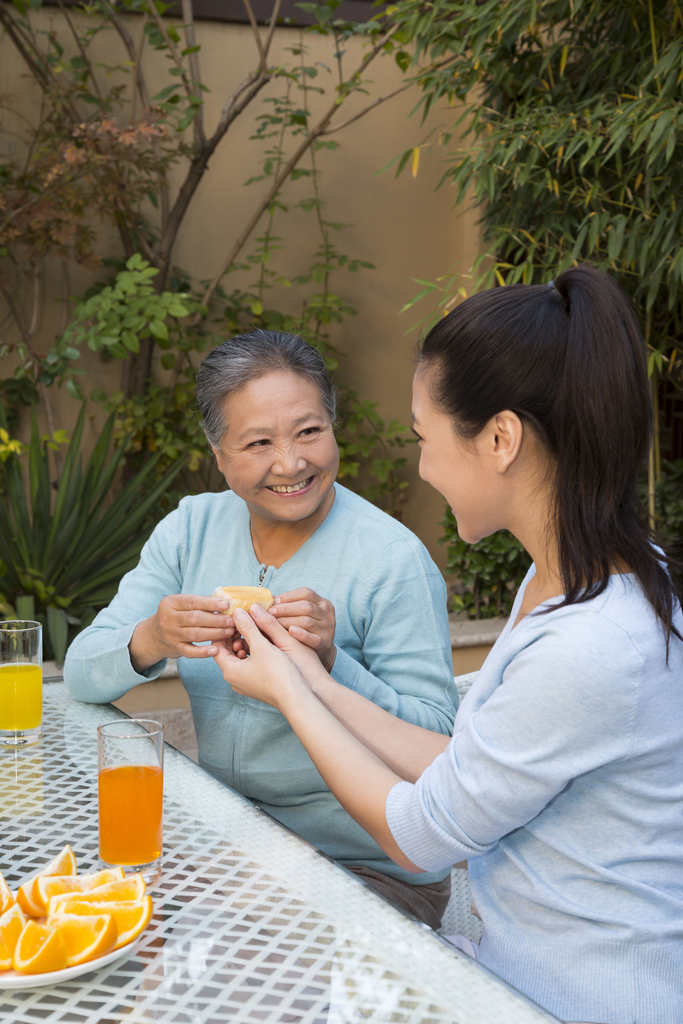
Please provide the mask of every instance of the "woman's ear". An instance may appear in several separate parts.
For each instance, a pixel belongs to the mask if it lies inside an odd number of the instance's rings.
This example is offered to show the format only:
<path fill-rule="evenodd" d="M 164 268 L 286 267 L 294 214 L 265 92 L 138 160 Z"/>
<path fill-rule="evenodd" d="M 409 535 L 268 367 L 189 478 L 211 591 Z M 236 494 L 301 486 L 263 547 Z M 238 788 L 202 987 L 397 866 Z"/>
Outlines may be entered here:
<path fill-rule="evenodd" d="M 221 449 L 211 446 L 211 449 L 214 455 L 218 469 L 224 476 L 224 471 L 222 461 L 222 456 Z"/>
<path fill-rule="evenodd" d="M 504 410 L 489 421 L 488 429 L 490 448 L 490 454 L 494 460 L 494 469 L 501 474 L 506 473 L 517 459 L 521 450 L 524 434 L 524 426 L 518 415 L 510 410 Z"/>

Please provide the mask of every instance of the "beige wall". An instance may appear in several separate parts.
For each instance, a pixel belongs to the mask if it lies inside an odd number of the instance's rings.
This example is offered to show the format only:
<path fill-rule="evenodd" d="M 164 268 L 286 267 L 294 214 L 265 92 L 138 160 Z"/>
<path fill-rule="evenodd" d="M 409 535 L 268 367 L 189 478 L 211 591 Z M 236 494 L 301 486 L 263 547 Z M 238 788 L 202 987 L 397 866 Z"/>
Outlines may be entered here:
<path fill-rule="evenodd" d="M 452 190 L 433 191 L 443 169 L 439 147 L 423 154 L 416 179 L 407 172 L 397 181 L 391 171 L 377 175 L 377 171 L 398 153 L 421 142 L 442 117 L 452 122 L 453 110 L 434 114 L 426 127 L 408 116 L 418 96 L 408 91 L 334 136 L 342 145 L 336 152 L 319 154 L 327 218 L 354 225 L 337 236 L 341 250 L 374 263 L 377 269 L 337 275 L 333 289 L 348 297 L 359 314 L 347 320 L 332 338 L 349 355 L 342 367 L 343 378 L 366 398 L 378 399 L 382 416 L 410 421 L 411 358 L 418 334 L 405 332 L 420 316 L 430 312 L 429 300 L 401 317 L 398 311 L 420 288 L 411 278 L 433 279 L 456 264 L 466 273 L 480 243 L 472 212 L 454 211 Z M 199 280 L 211 277 L 257 201 L 261 185 L 242 185 L 255 172 L 259 144 L 248 140 L 254 126 L 253 115 L 233 126 L 217 151 L 179 235 L 173 260 Z M 209 128 L 214 124 L 227 94 L 253 68 L 253 40 L 248 26 L 202 22 L 196 25 L 204 80 L 209 87 L 205 114 Z M 417 451 L 410 449 L 410 494 L 405 521 L 425 542 L 439 564 L 444 565 L 445 549 L 436 545 L 444 503 L 417 475 Z M 34 120 L 38 115 L 38 93 L 8 40 L 0 36 L 0 93 L 6 104 Z M 304 272 L 317 241 L 313 215 L 294 210 L 277 224 L 285 245 L 277 263 L 287 276 Z M 61 323 L 61 271 L 56 260 L 47 260 L 41 276 L 44 293 L 38 349 L 47 349 Z M 85 354 L 89 388 L 117 389 L 120 364 Z M 400 71 L 388 60 L 378 60 L 370 69 L 369 99 L 389 92 L 400 83 Z M 115 35 L 110 33 L 95 45 L 95 58 L 111 65 L 124 58 Z M 286 48 L 299 40 L 298 30 L 276 29 L 272 58 L 287 60 Z M 331 64 L 331 44 L 325 39 L 308 35 L 309 61 Z M 59 425 L 69 429 L 77 413 L 76 403 L 61 393 L 57 401 Z M 164 56 L 152 55 L 150 89 L 152 94 L 166 84 Z M 311 192 L 306 179 L 287 186 L 283 199 L 293 204 Z M 55 27 L 66 41 L 61 12 L 53 8 L 39 16 L 44 28 Z M 118 238 L 110 226 L 100 227 L 102 252 L 120 252 Z M 0 136 L 0 157 L 22 154 L 21 142 L 6 133 Z M 80 295 L 93 277 L 76 268 L 71 277 L 71 294 Z M 283 288 L 272 298 L 284 308 L 296 309 L 295 295 Z M 6 129 L 22 134 L 20 120 L 10 113 L 3 117 Z M 344 120 L 362 105 L 355 97 L 339 117 Z M 247 284 L 248 278 L 237 274 L 230 277 L 229 285 Z M 6 341 L 18 340 L 7 323 L 1 333 Z M 141 25 L 139 19 L 130 19 L 130 30 L 137 38 Z M 92 436 L 101 418 L 98 407 L 93 407 Z M 12 372 L 8 356 L 0 370 L 2 377 Z M 357 57 L 359 44 L 348 43 L 349 57 Z M 269 91 L 272 96 L 282 87 L 277 82 Z M 330 77 L 321 69 L 322 84 Z"/>

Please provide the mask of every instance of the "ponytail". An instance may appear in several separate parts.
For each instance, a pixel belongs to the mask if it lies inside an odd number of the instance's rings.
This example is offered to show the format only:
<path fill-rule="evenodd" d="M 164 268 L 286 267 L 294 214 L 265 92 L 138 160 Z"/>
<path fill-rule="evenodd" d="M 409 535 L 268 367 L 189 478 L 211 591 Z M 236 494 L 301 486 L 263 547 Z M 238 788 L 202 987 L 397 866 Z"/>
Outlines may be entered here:
<path fill-rule="evenodd" d="M 637 480 L 648 456 L 652 427 L 652 413 L 645 350 L 635 315 L 621 289 L 605 274 L 585 265 L 566 270 L 549 286 L 511 286 L 480 293 L 465 301 L 431 330 L 422 344 L 419 361 L 434 366 L 433 393 L 437 405 L 452 418 L 457 434 L 470 439 L 478 435 L 488 421 L 505 408 L 515 412 L 534 432 L 555 463 L 553 513 L 564 596 L 562 606 L 588 601 L 605 591 L 612 568 L 626 565 L 633 572 L 663 626 L 668 649 L 671 633 L 683 640 L 672 619 L 683 600 L 683 555 L 679 547 L 669 545 L 651 531 L 636 492 Z"/>

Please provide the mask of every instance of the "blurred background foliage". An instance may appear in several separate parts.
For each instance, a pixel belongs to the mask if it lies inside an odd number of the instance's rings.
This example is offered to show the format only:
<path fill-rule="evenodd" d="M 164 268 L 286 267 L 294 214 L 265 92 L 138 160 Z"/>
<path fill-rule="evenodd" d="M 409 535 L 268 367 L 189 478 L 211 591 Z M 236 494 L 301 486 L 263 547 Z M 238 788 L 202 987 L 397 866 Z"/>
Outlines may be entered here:
<path fill-rule="evenodd" d="M 450 612 L 466 612 L 469 618 L 485 619 L 509 615 L 517 592 L 531 564 L 531 558 L 519 542 L 507 531 L 500 531 L 474 544 L 468 544 L 459 537 L 456 522 L 449 508 L 443 519 L 444 535 L 441 542 L 448 545 L 447 573 L 456 579 L 455 592 L 450 599 Z"/>
<path fill-rule="evenodd" d="M 473 203 L 480 209 L 485 246 L 472 268 L 457 267 L 436 281 L 420 281 L 421 289 L 409 307 L 428 296 L 438 299 L 433 317 L 443 315 L 474 291 L 497 285 L 546 283 L 570 265 L 588 260 L 613 274 L 628 293 L 640 317 L 647 346 L 656 418 L 645 499 L 652 522 L 668 530 L 681 528 L 670 509 L 683 500 L 683 482 L 672 461 L 683 457 L 683 16 L 679 0 L 537 0 L 528 4 L 503 0 L 436 0 L 424 5 L 402 0 L 392 5 L 388 16 L 415 48 L 408 71 L 421 95 L 418 107 L 425 113 L 438 104 L 457 105 L 457 114 L 396 159 L 397 174 L 419 162 L 420 151 L 435 146 L 442 152 L 444 170 L 441 183 L 454 186 L 456 204 Z M 489 552 L 489 563 L 476 573 L 478 588 L 494 586 L 502 552 L 500 539 L 490 538 L 475 546 L 478 558 Z M 454 540 L 449 565 L 461 579 L 473 573 L 474 555 Z M 471 610 L 476 606 L 473 582 L 467 586 Z M 461 271 L 470 272 L 470 286 L 461 285 Z"/>
<path fill-rule="evenodd" d="M 269 26 L 254 25 L 254 66 L 243 83 L 228 83 L 218 122 L 207 125 L 200 51 L 195 40 L 191 0 L 183 0 L 180 25 L 163 16 L 168 6 L 143 0 L 94 0 L 75 17 L 62 5 L 63 29 L 43 34 L 31 21 L 43 0 L 16 0 L 0 4 L 0 22 L 42 94 L 43 116 L 26 137 L 26 160 L 0 164 L 0 289 L 21 341 L 0 349 L 17 360 L 15 373 L 0 381 L 9 443 L 26 408 L 41 402 L 52 438 L 58 434 L 50 399 L 50 388 L 63 385 L 75 399 L 98 402 L 113 415 L 112 439 L 125 449 L 120 480 L 125 485 L 153 460 L 140 488 L 151 489 L 179 459 L 182 467 L 155 508 L 164 515 L 183 494 L 222 486 L 197 423 L 193 380 L 203 353 L 225 337 L 256 325 L 299 332 L 323 352 L 340 388 L 341 479 L 400 519 L 405 493 L 405 429 L 344 385 L 344 355 L 330 343 L 330 327 L 355 314 L 343 293 L 343 274 L 372 271 L 368 261 L 345 253 L 338 242 L 346 225 L 326 219 L 317 155 L 338 146 L 337 132 L 387 98 L 371 101 L 346 121 L 339 111 L 352 95 L 364 101 L 372 61 L 395 59 L 416 99 L 415 112 L 441 111 L 441 126 L 396 158 L 396 170 L 419 174 L 421 152 L 435 146 L 443 161 L 442 184 L 452 184 L 456 204 L 474 203 L 480 210 L 485 246 L 472 267 L 456 267 L 435 281 L 423 281 L 414 302 L 434 296 L 439 317 L 480 287 L 549 281 L 565 267 L 587 259 L 611 271 L 626 289 L 641 316 L 658 416 L 646 488 L 650 517 L 670 531 L 680 530 L 683 442 L 682 233 L 683 157 L 683 17 L 677 0 L 487 0 L 400 1 L 383 7 L 363 24 L 337 19 L 338 0 L 300 5 L 317 19 L 308 30 L 330 39 L 330 67 L 310 63 L 304 33 L 295 34 L 287 63 L 275 65 L 268 56 L 280 4 L 274 3 Z M 212 156 L 237 117 L 248 120 L 254 148 L 253 201 L 246 228 L 232 240 L 211 281 L 198 281 L 173 262 L 173 246 Z M 460 609 L 478 617 L 507 611 L 527 558 L 515 540 L 499 535 L 467 547 L 447 515 L 444 523 L 450 570 L 461 579 Z M 307 197 L 296 204 L 317 221 L 318 243 L 306 271 L 291 279 L 279 272 L 276 261 L 287 234 L 287 183 L 298 178 L 311 184 Z M 35 345 L 41 305 L 39 263 L 48 255 L 60 257 L 64 268 L 63 323 L 56 343 L 42 354 Z M 84 345 L 121 368 L 120 386 L 105 392 L 89 388 L 78 361 Z M 105 273 L 72 310 L 68 268 L 75 263 Z M 106 70 L 89 58 L 91 43 L 103 31 L 121 47 L 117 62 Z M 152 96 L 147 85 L 148 61 L 165 59 L 169 83 Z M 120 251 L 101 257 L 97 219 L 116 228 Z M 291 288 L 297 299 L 284 313 L 271 298 L 273 288 Z M 134 42 L 121 13 L 141 16 L 143 46 Z M 352 38 L 364 41 L 363 56 L 354 66 L 344 46 Z M 48 452 L 58 481 L 65 461 L 59 445 Z M 251 285 L 231 288 L 231 273 L 250 270 Z M 330 105 L 314 115 L 311 99 L 329 94 Z M 275 81 L 282 89 L 261 103 L 263 86 Z M 170 169 L 181 185 L 170 188 Z"/>
<path fill-rule="evenodd" d="M 376 405 L 343 384 L 343 354 L 330 343 L 328 329 L 356 312 L 332 284 L 332 276 L 373 269 L 369 262 L 341 251 L 335 240 L 346 225 L 327 221 L 316 157 L 321 149 L 337 150 L 339 141 L 326 135 L 344 125 L 342 108 L 351 96 L 367 97 L 366 68 L 393 47 L 380 20 L 359 24 L 332 18 L 339 0 L 316 6 L 312 31 L 329 38 L 329 66 L 308 60 L 305 32 L 294 32 L 286 64 L 268 60 L 280 3 L 274 2 L 269 25 L 259 27 L 251 11 L 254 64 L 245 81 L 231 83 L 229 67 L 222 82 L 226 93 L 217 122 L 209 126 L 205 112 L 200 47 L 196 45 L 192 0 L 183 0 L 180 25 L 163 16 L 170 5 L 148 0 L 94 0 L 81 8 L 59 4 L 62 17 L 49 33 L 36 24 L 43 0 L 16 0 L 0 4 L 0 23 L 42 96 L 39 121 L 26 127 L 24 159 L 0 163 L 0 294 L 20 341 L 0 345 L 0 357 L 14 357 L 15 371 L 0 382 L 4 410 L 0 440 L 2 547 L 1 608 L 35 614 L 46 624 L 47 653 L 62 661 L 66 642 L 114 594 L 119 577 L 134 563 L 153 522 L 170 511 L 184 494 L 225 487 L 200 429 L 194 389 L 196 370 L 205 352 L 228 336 L 259 326 L 300 333 L 323 353 L 340 391 L 339 439 L 342 481 L 400 519 L 405 498 L 405 426 L 381 418 Z M 227 131 L 237 118 L 247 120 L 254 150 L 250 218 L 210 281 L 199 281 L 173 263 L 173 248 L 183 222 L 197 214 L 191 204 L 217 146 L 235 144 Z M 274 266 L 287 231 L 285 185 L 306 178 L 311 190 L 297 205 L 317 220 L 318 240 L 307 271 L 288 281 Z M 56 424 L 51 391 L 63 386 L 75 401 L 99 403 L 110 416 L 89 462 L 81 473 L 82 416 L 69 445 Z M 63 267 L 62 324 L 54 345 L 41 352 L 37 331 L 42 309 L 41 262 L 48 256 L 60 258 Z M 93 389 L 78 362 L 85 346 L 120 371 L 120 387 Z M 14 439 L 24 412 L 42 405 L 50 432 L 41 441 L 35 425 L 26 450 Z M 73 306 L 68 268 L 74 265 L 105 272 Z M 285 313 L 267 300 L 274 286 L 291 288 L 299 313 Z M 129 531 L 110 551 L 111 509 L 125 515 Z M 75 507 L 62 508 L 65 493 L 81 507 L 76 549 L 59 531 L 74 528 Z M 106 68 L 93 57 L 93 41 L 106 32 L 112 61 Z M 147 81 L 162 55 L 168 83 L 152 96 Z M 103 226 L 115 227 L 120 251 L 102 254 Z M 91 551 L 99 536 L 101 567 L 80 564 L 78 550 Z M 230 289 L 230 275 L 238 269 L 252 272 L 251 286 Z M 367 43 L 355 65 L 344 44 L 356 36 Z M 141 42 L 133 41 L 125 13 L 142 17 Z M 329 104 L 314 116 L 310 100 L 328 93 Z M 280 82 L 281 93 L 261 98 L 263 88 Z M 355 121 L 376 104 L 370 101 L 351 118 Z M 107 444 L 115 453 L 102 463 Z"/>
<path fill-rule="evenodd" d="M 86 410 L 83 404 L 70 443 L 66 446 L 57 487 L 53 486 L 50 455 L 67 442 L 63 432 L 41 436 L 33 409 L 31 437 L 24 456 L 22 443 L 9 438 L 3 409 L 0 404 L 0 610 L 5 616 L 39 620 L 44 626 L 44 656 L 62 665 L 70 638 L 91 622 L 98 610 L 112 600 L 123 574 L 133 568 L 152 529 L 149 514 L 181 468 L 179 459 L 159 477 L 155 474 L 160 455 L 152 457 L 124 486 L 118 485 L 117 476 L 129 439 L 109 452 L 115 417 L 111 414 L 89 458 L 84 462 L 81 449 Z"/>
<path fill-rule="evenodd" d="M 405 498 L 405 426 L 383 421 L 374 403 L 343 384 L 343 354 L 331 345 L 327 329 L 356 312 L 332 284 L 332 276 L 372 269 L 370 262 L 343 253 L 334 240 L 346 225 L 326 220 L 316 153 L 339 148 L 328 133 L 344 127 L 342 108 L 351 96 L 367 97 L 366 68 L 391 45 L 379 20 L 363 24 L 331 19 L 339 0 L 315 6 L 317 20 L 310 30 L 329 38 L 329 66 L 308 60 L 305 33 L 294 31 L 286 64 L 268 60 L 280 3 L 274 1 L 270 24 L 260 28 L 251 14 L 254 64 L 245 81 L 231 83 L 229 67 L 222 83 L 226 93 L 217 122 L 209 126 L 205 112 L 200 49 L 195 40 L 192 2 L 184 0 L 180 25 L 163 16 L 170 5 L 148 0 L 94 0 L 81 8 L 60 4 L 59 26 L 46 33 L 36 22 L 43 0 L 15 0 L 0 4 L 0 23 L 41 95 L 40 117 L 34 125 L 26 124 L 24 158 L 0 164 L 0 294 L 20 341 L 0 345 L 0 357 L 13 357 L 15 371 L 0 382 L 4 413 L 0 449 L 3 471 L 2 516 L 8 535 L 2 550 L 4 607 L 31 607 L 55 628 L 47 634 L 48 648 L 61 660 L 64 636 L 84 624 L 112 592 L 109 583 L 90 595 L 74 597 L 74 550 L 46 541 L 41 531 L 53 532 L 63 485 L 72 492 L 80 461 L 82 423 L 70 443 L 38 440 L 35 430 L 25 452 L 12 440 L 27 409 L 43 406 L 52 440 L 59 435 L 50 389 L 63 386 L 75 401 L 99 403 L 111 416 L 95 450 L 112 443 L 117 471 L 98 497 L 121 511 L 123 497 L 134 493 L 144 516 L 133 516 L 141 546 L 152 522 L 169 512 L 183 495 L 225 486 L 201 431 L 194 391 L 196 370 L 205 352 L 228 336 L 260 326 L 300 333 L 323 353 L 340 389 L 339 440 L 343 481 L 400 519 Z M 247 121 L 254 149 L 250 218 L 210 281 L 199 281 L 173 263 L 173 248 L 183 222 L 197 214 L 191 203 L 218 145 L 234 145 L 227 131 L 238 117 Z M 319 240 L 307 271 L 288 281 L 274 266 L 287 229 L 286 183 L 306 178 L 311 191 L 297 206 L 316 219 Z M 62 325 L 55 342 L 42 352 L 37 333 L 42 311 L 41 264 L 47 256 L 57 257 L 63 266 Z M 85 346 L 119 371 L 120 387 L 92 389 L 78 361 Z M 74 265 L 105 272 L 73 306 L 68 268 Z M 291 288 L 299 313 L 284 313 L 267 300 L 274 286 Z M 106 32 L 112 61 L 106 68 L 93 57 L 93 41 Z M 151 96 L 147 82 L 162 55 L 168 84 Z M 120 251 L 102 254 L 102 239 L 108 224 L 116 229 Z M 42 482 L 25 507 L 17 504 L 21 479 L 30 489 L 34 477 Z M 125 572 L 131 558 L 110 557 L 102 531 L 102 560 Z M 240 289 L 228 287 L 235 270 L 251 271 L 253 283 Z M 355 65 L 344 43 L 356 36 L 367 43 Z M 142 18 L 141 42 L 133 41 L 125 13 Z M 327 94 L 328 106 L 314 117 L 310 100 Z M 282 90 L 262 101 L 262 89 L 275 82 Z M 92 508 L 90 521 L 96 537 L 100 523 Z M 354 122 L 374 106 L 354 110 Z M 92 496 L 80 495 L 85 510 Z"/>

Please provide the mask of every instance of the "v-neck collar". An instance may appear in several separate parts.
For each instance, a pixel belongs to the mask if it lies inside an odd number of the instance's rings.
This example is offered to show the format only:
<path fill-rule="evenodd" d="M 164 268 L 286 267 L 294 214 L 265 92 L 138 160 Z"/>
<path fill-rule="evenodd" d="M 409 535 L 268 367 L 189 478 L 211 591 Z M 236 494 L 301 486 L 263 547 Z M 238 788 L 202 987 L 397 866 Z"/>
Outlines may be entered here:
<path fill-rule="evenodd" d="M 334 500 L 326 516 L 316 529 L 291 556 L 278 567 L 270 566 L 259 561 L 255 553 L 250 526 L 250 515 L 247 503 L 242 500 L 240 531 L 244 554 L 254 579 L 254 585 L 267 587 L 277 574 L 286 567 L 290 568 L 298 557 L 302 557 L 302 553 L 314 538 L 320 543 L 320 535 L 330 528 L 331 522 L 335 516 L 335 511 L 341 499 L 336 481 L 334 487 L 335 495 Z"/>

